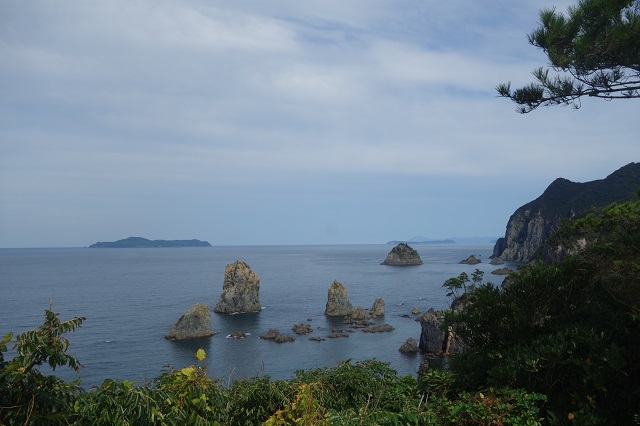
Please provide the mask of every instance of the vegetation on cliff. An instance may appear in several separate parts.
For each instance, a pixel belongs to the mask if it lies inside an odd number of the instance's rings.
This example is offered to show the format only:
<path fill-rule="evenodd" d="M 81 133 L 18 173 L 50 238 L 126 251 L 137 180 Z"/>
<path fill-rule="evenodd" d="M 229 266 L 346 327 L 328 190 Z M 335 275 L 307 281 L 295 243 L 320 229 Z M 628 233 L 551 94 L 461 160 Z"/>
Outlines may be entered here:
<path fill-rule="evenodd" d="M 504 286 L 483 283 L 467 294 L 469 302 L 464 310 L 449 314 L 447 321 L 470 345 L 469 350 L 451 359 L 451 368 L 456 374 L 456 385 L 465 388 L 505 386 L 541 393 L 547 397 L 546 416 L 553 423 L 562 423 L 569 419 L 579 420 L 579 424 L 632 424 L 640 419 L 640 410 L 637 403 L 640 398 L 640 200 L 611 204 L 580 219 L 566 222 L 549 241 L 546 251 L 556 251 L 559 243 L 566 244 L 582 241 L 576 250 L 568 251 L 554 263 L 534 262 L 524 267 Z"/>
<path fill-rule="evenodd" d="M 493 257 L 501 257 L 506 260 L 529 261 L 563 219 L 575 218 L 583 216 L 589 212 L 592 207 L 600 208 L 614 202 L 621 202 L 635 199 L 637 189 L 640 185 L 640 163 L 629 163 L 602 179 L 583 183 L 573 182 L 560 177 L 550 184 L 540 197 L 518 208 L 509 219 L 505 236 L 497 241 L 493 253 Z"/>

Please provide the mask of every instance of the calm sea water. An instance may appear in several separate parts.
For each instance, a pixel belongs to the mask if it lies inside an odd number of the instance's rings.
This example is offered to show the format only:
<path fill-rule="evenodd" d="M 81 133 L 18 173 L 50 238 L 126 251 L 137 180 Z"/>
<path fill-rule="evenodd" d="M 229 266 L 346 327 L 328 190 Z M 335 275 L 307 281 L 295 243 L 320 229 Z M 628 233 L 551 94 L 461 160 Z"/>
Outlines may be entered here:
<path fill-rule="evenodd" d="M 373 358 L 387 362 L 401 374 L 415 374 L 420 362 L 420 355 L 405 356 L 397 350 L 410 336 L 419 340 L 420 328 L 411 309 L 447 308 L 449 302 L 441 283 L 465 270 L 469 274 L 478 268 L 485 271 L 485 277 L 497 283 L 503 279 L 489 274 L 495 268 L 487 263 L 493 248 L 488 245 L 464 246 L 456 245 L 415 245 L 425 263 L 419 266 L 395 267 L 379 265 L 393 246 L 385 245 L 312 246 L 239 246 L 206 248 L 152 249 L 0 249 L 0 334 L 17 333 L 40 326 L 50 300 L 63 321 L 78 315 L 87 317 L 82 327 L 67 336 L 71 342 L 70 352 L 85 365 L 80 373 L 55 370 L 65 379 L 79 377 L 85 389 L 100 384 L 107 378 L 132 380 L 139 384 L 158 376 L 167 365 L 179 368 L 195 363 L 194 352 L 201 347 L 206 350 L 209 375 L 227 381 L 259 375 L 268 375 L 273 379 L 289 379 L 296 370 L 334 365 L 346 359 L 359 360 Z M 261 278 L 260 300 L 264 308 L 261 313 L 228 315 L 212 313 L 212 325 L 217 334 L 210 338 L 179 342 L 165 340 L 164 336 L 180 316 L 195 303 L 205 303 L 213 308 L 221 294 L 225 265 L 243 259 Z M 335 278 L 346 286 L 353 305 L 370 308 L 376 297 L 382 297 L 386 304 L 386 314 L 375 321 L 390 324 L 396 329 L 387 333 L 351 332 L 349 338 L 331 339 L 321 342 L 310 341 L 308 337 L 328 335 L 333 327 L 343 327 L 340 320 L 324 317 L 328 288 Z M 296 336 L 295 342 L 278 344 L 258 337 L 272 327 L 295 336 L 291 328 L 294 324 L 307 322 L 308 317 L 316 331 L 306 336 Z M 483 263 L 476 266 L 457 264 L 472 254 L 482 257 Z M 251 333 L 245 340 L 225 337 L 234 330 Z"/>

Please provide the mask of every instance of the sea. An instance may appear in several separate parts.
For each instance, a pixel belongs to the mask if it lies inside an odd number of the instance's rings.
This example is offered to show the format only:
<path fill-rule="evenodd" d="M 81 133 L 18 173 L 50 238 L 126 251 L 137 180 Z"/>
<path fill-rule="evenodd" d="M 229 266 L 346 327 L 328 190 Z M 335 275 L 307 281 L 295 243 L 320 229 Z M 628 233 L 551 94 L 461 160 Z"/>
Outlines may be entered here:
<path fill-rule="evenodd" d="M 0 249 L 0 337 L 12 331 L 15 335 L 43 324 L 45 310 L 51 306 L 63 321 L 78 316 L 87 318 L 81 327 L 66 336 L 71 343 L 68 351 L 85 366 L 77 373 L 61 366 L 52 373 L 46 366 L 40 370 L 67 380 L 78 379 L 85 390 L 98 386 L 106 379 L 130 380 L 139 385 L 148 383 L 165 371 L 195 364 L 206 365 L 208 375 L 226 384 L 257 376 L 269 376 L 272 380 L 293 378 L 296 370 L 335 366 L 340 362 L 373 359 L 386 362 L 401 375 L 415 375 L 421 361 L 421 354 L 406 355 L 399 352 L 400 347 L 409 337 L 419 341 L 421 327 L 411 310 L 445 309 L 450 303 L 444 281 L 465 271 L 470 275 L 476 268 L 485 271 L 485 281 L 500 283 L 503 277 L 489 274 L 497 267 L 488 264 L 493 245 L 426 244 L 414 245 L 424 263 L 418 266 L 386 266 L 381 264 L 393 245 L 242 246 L 222 246 L 207 248 L 161 248 L 115 249 L 62 248 Z M 260 278 L 260 301 L 263 309 L 258 313 L 212 314 L 212 326 L 216 334 L 212 337 L 185 341 L 171 341 L 164 338 L 175 322 L 195 303 L 206 303 L 213 309 L 222 291 L 225 265 L 243 259 Z M 385 301 L 385 315 L 374 319 L 377 325 L 390 324 L 395 330 L 382 333 L 366 333 L 348 328 L 340 318 L 328 318 L 324 314 L 329 286 L 335 279 L 346 286 L 351 304 L 369 309 L 378 296 Z M 272 327 L 295 337 L 294 342 L 278 343 L 258 338 Z M 315 331 L 308 335 L 296 335 L 290 328 L 301 323 L 309 323 Z M 341 329 L 350 337 L 311 341 L 310 337 L 327 337 L 335 327 Z M 483 261 L 480 265 L 468 265 L 458 263 L 473 254 Z M 193 356 L 201 347 L 208 356 L 201 363 Z M 236 330 L 247 334 L 241 339 L 227 337 Z M 16 355 L 9 344 L 8 359 Z"/>

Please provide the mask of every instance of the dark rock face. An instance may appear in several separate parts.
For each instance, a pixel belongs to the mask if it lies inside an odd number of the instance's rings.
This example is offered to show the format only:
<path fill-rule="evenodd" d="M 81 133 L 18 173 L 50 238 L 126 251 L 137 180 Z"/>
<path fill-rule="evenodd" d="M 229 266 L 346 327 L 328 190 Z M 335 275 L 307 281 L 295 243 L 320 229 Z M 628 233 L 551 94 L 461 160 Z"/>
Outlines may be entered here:
<path fill-rule="evenodd" d="M 221 313 L 252 312 L 259 312 L 261 308 L 259 299 L 260 279 L 243 260 L 239 260 L 234 263 L 226 265 L 222 293 L 218 302 L 214 308 L 214 312 Z"/>
<path fill-rule="evenodd" d="M 429 309 L 420 317 L 421 331 L 419 347 L 424 353 L 435 355 L 442 355 L 444 343 L 446 336 L 445 332 L 441 328 L 444 318 L 443 314 L 432 309 Z"/>
<path fill-rule="evenodd" d="M 385 303 L 383 299 L 381 298 L 376 298 L 374 302 L 370 311 L 369 312 L 370 316 L 375 317 L 384 315 L 385 309 Z"/>
<path fill-rule="evenodd" d="M 423 263 L 418 252 L 405 243 L 401 243 L 394 247 L 391 251 L 387 256 L 385 260 L 380 264 L 384 265 L 401 266 L 419 265 Z"/>
<path fill-rule="evenodd" d="M 459 262 L 459 264 L 464 264 L 475 265 L 481 263 L 481 260 L 480 260 L 473 255 L 472 255 L 465 259 Z"/>
<path fill-rule="evenodd" d="M 330 286 L 328 290 L 328 299 L 325 311 L 325 315 L 335 317 L 350 315 L 354 308 L 348 298 L 347 288 L 335 279 L 334 281 Z"/>
<path fill-rule="evenodd" d="M 517 209 L 508 221 L 504 238 L 500 238 L 494 247 L 492 258 L 498 257 L 510 261 L 530 261 L 538 249 L 542 246 L 562 219 L 578 217 L 593 207 L 602 207 L 611 203 L 636 199 L 636 191 L 640 183 L 640 163 L 630 163 L 611 174 L 604 179 L 579 184 L 560 177 L 551 183 L 541 196 Z"/>
<path fill-rule="evenodd" d="M 270 329 L 269 331 L 261 336 L 260 335 L 260 339 L 271 340 L 277 343 L 291 342 L 295 340 L 294 336 L 286 335 L 282 334 L 279 330 L 275 329 Z"/>
<path fill-rule="evenodd" d="M 412 338 L 408 338 L 406 342 L 398 349 L 402 353 L 416 353 L 420 350 L 419 349 L 417 342 Z"/>
<path fill-rule="evenodd" d="M 419 347 L 423 353 L 433 356 L 438 356 L 445 355 L 466 350 L 468 346 L 462 339 L 456 338 L 455 331 L 450 326 L 446 330 L 442 330 L 444 315 L 442 311 L 436 311 L 431 309 L 420 316 L 421 332 Z M 452 302 L 451 308 L 455 313 L 464 308 L 469 303 L 466 297 L 462 296 Z"/>
<path fill-rule="evenodd" d="M 490 264 L 493 265 L 500 265 L 504 263 L 504 262 L 501 258 L 497 257 L 495 257 L 491 259 Z"/>
<path fill-rule="evenodd" d="M 180 317 L 165 338 L 171 340 L 181 340 L 198 338 L 211 336 L 215 334 L 211 327 L 211 315 L 209 306 L 202 304 L 194 304 L 187 312 Z"/>

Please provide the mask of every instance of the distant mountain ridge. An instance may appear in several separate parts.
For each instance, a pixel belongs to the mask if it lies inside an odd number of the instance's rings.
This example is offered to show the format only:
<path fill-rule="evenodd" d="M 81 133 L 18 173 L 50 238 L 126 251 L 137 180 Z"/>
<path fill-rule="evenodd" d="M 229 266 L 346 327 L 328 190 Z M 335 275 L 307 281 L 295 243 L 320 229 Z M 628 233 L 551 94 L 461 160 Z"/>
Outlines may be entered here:
<path fill-rule="evenodd" d="M 492 237 L 488 236 L 480 237 L 450 237 L 442 239 L 433 239 L 421 236 L 417 236 L 406 240 L 395 240 L 389 241 L 385 244 L 392 245 L 396 245 L 402 243 L 417 245 L 426 244 L 467 244 L 471 245 L 484 244 L 494 244 L 498 238 L 497 236 Z"/>
<path fill-rule="evenodd" d="M 579 216 L 594 207 L 602 207 L 611 203 L 635 199 L 640 185 L 640 163 L 629 163 L 603 179 L 582 183 L 573 182 L 563 178 L 558 178 L 551 183 L 541 196 L 517 209 L 509 219 L 504 237 L 499 239 L 495 244 L 492 257 L 498 257 L 510 261 L 527 261 L 531 260 L 535 252 L 547 239 L 562 219 Z"/>
<path fill-rule="evenodd" d="M 211 244 L 206 241 L 196 240 L 198 239 L 186 240 L 150 240 L 140 237 L 128 237 L 128 238 L 112 242 L 98 242 L 88 247 L 91 248 L 160 248 L 183 247 L 211 247 Z"/>
<path fill-rule="evenodd" d="M 389 241 L 385 244 L 391 245 L 395 245 L 404 243 L 405 244 L 412 244 L 416 245 L 425 244 L 455 244 L 455 240 L 446 239 L 442 239 L 444 240 L 426 240 L 422 241 L 418 240 L 419 241 L 411 240 L 395 240 Z"/>

